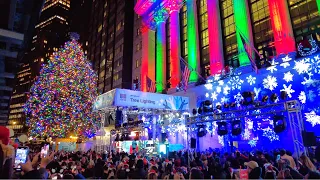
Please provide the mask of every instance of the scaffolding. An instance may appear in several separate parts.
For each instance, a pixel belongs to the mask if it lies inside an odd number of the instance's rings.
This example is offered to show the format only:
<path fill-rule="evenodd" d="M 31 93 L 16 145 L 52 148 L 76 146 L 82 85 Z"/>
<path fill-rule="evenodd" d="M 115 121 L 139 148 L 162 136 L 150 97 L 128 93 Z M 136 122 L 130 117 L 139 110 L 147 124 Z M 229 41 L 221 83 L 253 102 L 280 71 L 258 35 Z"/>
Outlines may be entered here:
<path fill-rule="evenodd" d="M 246 118 L 258 119 L 267 115 L 274 115 L 282 113 L 287 115 L 287 120 L 289 127 L 291 131 L 294 148 L 295 153 L 299 156 L 303 153 L 307 153 L 306 149 L 303 142 L 302 131 L 305 130 L 302 116 L 300 103 L 296 100 L 290 100 L 292 101 L 287 101 L 276 103 L 261 105 L 257 106 L 251 105 L 246 107 L 242 106 L 236 110 L 230 110 L 217 113 L 212 113 L 198 116 L 188 117 L 186 123 L 187 127 L 188 141 L 189 139 L 189 134 L 192 133 L 192 126 L 209 122 L 230 121 Z M 188 144 L 188 150 L 189 148 L 190 141 Z"/>

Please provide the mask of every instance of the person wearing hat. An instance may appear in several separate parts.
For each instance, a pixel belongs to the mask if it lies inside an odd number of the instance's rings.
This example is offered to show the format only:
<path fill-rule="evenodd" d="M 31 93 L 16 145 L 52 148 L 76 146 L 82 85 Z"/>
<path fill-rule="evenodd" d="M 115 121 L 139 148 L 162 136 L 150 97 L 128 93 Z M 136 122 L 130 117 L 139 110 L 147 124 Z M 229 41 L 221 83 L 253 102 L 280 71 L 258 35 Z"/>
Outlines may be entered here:
<path fill-rule="evenodd" d="M 247 166 L 247 170 L 249 179 L 261 179 L 261 177 L 262 169 L 259 167 L 257 162 L 253 161 L 248 161 L 250 162 L 245 162 L 244 165 Z"/>
<path fill-rule="evenodd" d="M 10 130 L 7 128 L 3 126 L 0 126 L 0 179 L 11 179 L 13 174 L 13 162 L 15 155 L 15 151 L 13 146 L 9 145 L 10 139 Z"/>

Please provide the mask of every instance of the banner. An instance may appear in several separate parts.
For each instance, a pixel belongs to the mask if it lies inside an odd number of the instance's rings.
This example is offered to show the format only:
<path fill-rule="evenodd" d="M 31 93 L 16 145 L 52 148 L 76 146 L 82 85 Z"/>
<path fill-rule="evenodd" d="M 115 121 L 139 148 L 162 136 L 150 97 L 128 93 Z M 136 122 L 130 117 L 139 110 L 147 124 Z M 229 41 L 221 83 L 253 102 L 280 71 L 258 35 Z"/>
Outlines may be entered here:
<path fill-rule="evenodd" d="M 179 110 L 189 110 L 189 98 L 181 96 L 174 96 L 162 94 L 152 93 L 147 92 L 135 91 L 124 89 L 115 89 L 99 96 L 95 102 L 94 106 L 94 110 L 100 110 L 100 109 L 120 106 L 121 107 L 131 107 L 144 108 L 156 109 Z"/>

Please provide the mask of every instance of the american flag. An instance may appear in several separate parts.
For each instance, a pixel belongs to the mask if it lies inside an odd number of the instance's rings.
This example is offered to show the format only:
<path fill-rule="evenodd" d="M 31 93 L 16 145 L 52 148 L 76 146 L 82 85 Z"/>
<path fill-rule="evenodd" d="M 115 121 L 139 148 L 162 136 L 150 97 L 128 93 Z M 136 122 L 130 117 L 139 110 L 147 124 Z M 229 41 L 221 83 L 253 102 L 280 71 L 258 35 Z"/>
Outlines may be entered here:
<path fill-rule="evenodd" d="M 155 82 L 153 82 L 147 75 L 146 79 L 147 78 L 146 82 L 147 84 L 147 91 L 150 92 L 155 92 L 156 88 L 156 86 Z"/>
<path fill-rule="evenodd" d="M 189 79 L 191 72 L 191 71 L 185 61 L 185 60 L 180 57 L 180 66 L 182 77 L 182 85 L 185 91 L 186 91 L 188 85 Z"/>
<path fill-rule="evenodd" d="M 249 42 L 246 41 L 241 33 L 240 32 L 240 37 L 246 52 L 250 60 L 252 67 L 257 74 L 258 72 L 258 68 L 255 62 L 255 60 L 252 55 L 252 50 L 256 51 L 254 52 L 257 53 L 260 58 L 261 58 L 260 54 L 258 52 L 255 48 L 251 46 Z"/>

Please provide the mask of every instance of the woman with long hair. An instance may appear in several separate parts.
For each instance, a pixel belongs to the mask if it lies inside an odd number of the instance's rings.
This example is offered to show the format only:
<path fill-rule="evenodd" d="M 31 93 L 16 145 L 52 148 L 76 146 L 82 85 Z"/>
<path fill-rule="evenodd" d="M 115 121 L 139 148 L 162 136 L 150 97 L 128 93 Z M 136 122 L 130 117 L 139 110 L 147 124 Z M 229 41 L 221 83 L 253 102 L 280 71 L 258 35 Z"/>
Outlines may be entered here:
<path fill-rule="evenodd" d="M 314 165 L 311 161 L 309 157 L 308 157 L 304 154 L 303 153 L 300 157 L 300 165 L 299 172 L 303 175 L 305 175 L 309 173 L 309 171 L 316 171 L 316 167 Z"/>

